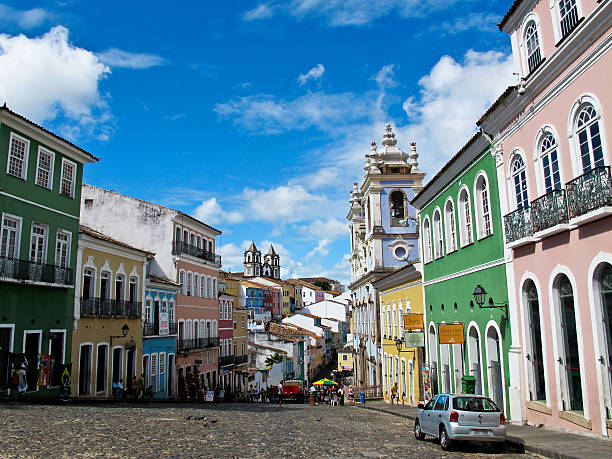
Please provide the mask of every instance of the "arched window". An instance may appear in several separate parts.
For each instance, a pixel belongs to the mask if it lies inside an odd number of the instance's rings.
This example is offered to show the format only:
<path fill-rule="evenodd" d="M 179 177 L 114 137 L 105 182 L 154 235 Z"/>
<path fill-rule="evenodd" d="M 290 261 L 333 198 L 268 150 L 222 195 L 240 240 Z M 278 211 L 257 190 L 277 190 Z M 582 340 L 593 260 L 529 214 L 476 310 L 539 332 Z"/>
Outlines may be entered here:
<path fill-rule="evenodd" d="M 392 311 L 393 315 L 393 339 L 396 339 L 397 337 L 397 313 L 395 308 L 394 306 Z"/>
<path fill-rule="evenodd" d="M 563 353 L 562 360 L 565 373 L 565 381 L 567 397 L 564 400 L 565 408 L 574 411 L 583 411 L 583 403 L 581 379 L 581 365 L 579 353 L 579 348 L 577 332 L 576 313 L 574 306 L 573 288 L 570 281 L 566 275 L 561 274 L 557 281 L 557 292 L 561 323 L 559 324 L 561 329 Z"/>
<path fill-rule="evenodd" d="M 433 217 L 433 226 L 434 248 L 434 258 L 439 258 L 444 255 L 443 248 L 442 226 L 441 215 L 439 209 L 435 209 Z"/>
<path fill-rule="evenodd" d="M 445 219 L 446 241 L 446 252 L 449 253 L 455 251 L 457 248 L 456 227 L 455 216 L 455 211 L 452 199 L 448 199 L 445 206 Z"/>
<path fill-rule="evenodd" d="M 371 225 L 372 217 L 372 211 L 370 205 L 370 198 L 368 195 L 367 202 L 367 218 L 368 232 L 372 231 L 371 230 L 372 224 Z"/>
<path fill-rule="evenodd" d="M 576 118 L 575 127 L 578 145 L 583 173 L 587 173 L 592 169 L 597 167 L 604 166 L 604 160 L 602 142 L 600 132 L 599 117 L 595 109 L 591 104 L 588 104 L 581 109 Z"/>
<path fill-rule="evenodd" d="M 528 362 L 531 367 L 529 373 L 529 383 L 530 400 L 546 401 L 546 390 L 543 361 L 544 361 L 542 342 L 542 337 L 539 302 L 537 288 L 532 280 L 528 280 L 525 284 L 524 289 L 524 297 L 526 301 L 526 305 L 528 317 L 528 328 L 530 331 L 530 340 L 528 350 Z"/>
<path fill-rule="evenodd" d="M 532 20 L 527 23 L 525 28 L 524 37 L 525 49 L 528 67 L 528 72 L 531 73 L 538 66 L 542 59 L 541 51 L 536 22 Z"/>
<path fill-rule="evenodd" d="M 526 175 L 526 168 L 523 159 L 520 155 L 516 154 L 513 160 L 511 170 L 512 181 L 514 189 L 515 203 L 517 209 L 525 208 L 529 206 L 527 186 Z"/>
<path fill-rule="evenodd" d="M 406 218 L 406 211 L 405 200 L 406 198 L 403 192 L 398 190 L 396 190 L 391 193 L 389 198 L 390 202 L 391 222 L 391 226 L 401 226 L 400 221 Z"/>
<path fill-rule="evenodd" d="M 545 193 L 549 193 L 554 190 L 561 188 L 561 179 L 559 170 L 558 155 L 558 146 L 555 137 L 550 133 L 546 133 L 542 139 L 540 145 L 540 156 L 542 163 L 542 169 L 544 181 Z"/>
<path fill-rule="evenodd" d="M 428 217 L 425 217 L 423 224 L 423 241 L 424 259 L 425 263 L 430 262 L 432 259 L 431 235 L 430 221 Z"/>
<path fill-rule="evenodd" d="M 459 194 L 459 218 L 461 242 L 462 247 L 471 244 L 473 241 L 473 236 L 471 212 L 471 205 L 468 191 L 466 188 L 462 188 Z"/>
<path fill-rule="evenodd" d="M 489 196 L 487 179 L 484 173 L 482 173 L 476 178 L 475 195 L 475 200 L 478 226 L 477 226 L 479 238 L 483 238 L 492 234 L 492 227 Z"/>

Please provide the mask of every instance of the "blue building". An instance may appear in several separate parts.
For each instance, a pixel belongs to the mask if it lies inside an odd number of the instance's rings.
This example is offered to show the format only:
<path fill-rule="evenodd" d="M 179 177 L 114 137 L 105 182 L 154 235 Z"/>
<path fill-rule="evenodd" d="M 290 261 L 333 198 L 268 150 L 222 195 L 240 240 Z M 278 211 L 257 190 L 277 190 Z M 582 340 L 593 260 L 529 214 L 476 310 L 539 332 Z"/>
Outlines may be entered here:
<path fill-rule="evenodd" d="M 145 289 L 145 304 L 143 310 L 143 368 L 146 387 L 152 386 L 153 398 L 163 399 L 175 397 L 176 392 L 176 341 L 178 332 L 176 320 L 176 296 L 179 285 L 169 280 L 148 274 Z"/>
<path fill-rule="evenodd" d="M 246 287 L 246 307 L 250 309 L 254 309 L 258 313 L 263 310 L 263 287 L 258 287 L 254 284 L 250 283 Z"/>

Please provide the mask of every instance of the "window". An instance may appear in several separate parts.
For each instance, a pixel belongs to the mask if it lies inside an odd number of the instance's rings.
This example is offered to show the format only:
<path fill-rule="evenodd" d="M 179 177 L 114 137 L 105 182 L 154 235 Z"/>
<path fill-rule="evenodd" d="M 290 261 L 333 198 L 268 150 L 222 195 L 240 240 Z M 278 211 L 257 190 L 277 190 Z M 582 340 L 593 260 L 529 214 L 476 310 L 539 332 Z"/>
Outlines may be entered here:
<path fill-rule="evenodd" d="M 191 296 L 192 294 L 192 278 L 193 276 L 191 272 L 188 272 L 187 275 L 186 296 Z"/>
<path fill-rule="evenodd" d="M 213 298 L 212 291 L 211 278 L 209 277 L 207 277 L 207 295 L 205 295 L 209 298 Z"/>
<path fill-rule="evenodd" d="M 539 40 L 536 22 L 532 20 L 527 23 L 524 35 L 525 50 L 527 56 L 528 74 L 534 71 L 542 60 Z"/>
<path fill-rule="evenodd" d="M 93 297 L 95 292 L 95 274 L 93 270 L 89 268 L 85 268 L 83 272 L 84 273 L 83 282 L 83 286 L 82 299 L 88 299 Z"/>
<path fill-rule="evenodd" d="M 159 374 L 161 375 L 165 373 L 166 359 L 166 354 L 164 353 L 160 353 L 159 356 Z"/>
<path fill-rule="evenodd" d="M 151 323 L 151 299 L 147 299 L 145 303 L 144 313 L 144 317 L 145 323 Z"/>
<path fill-rule="evenodd" d="M 587 173 L 593 168 L 604 166 L 604 161 L 602 144 L 600 132 L 599 117 L 595 109 L 592 105 L 588 104 L 579 112 L 576 121 L 576 133 L 580 155 L 582 168 L 583 173 Z"/>
<path fill-rule="evenodd" d="M 151 376 L 155 376 L 157 374 L 158 354 L 152 354 L 151 357 Z"/>
<path fill-rule="evenodd" d="M 461 189 L 459 196 L 459 215 L 460 227 L 461 243 L 462 247 L 471 244 L 473 241 L 473 237 L 471 213 L 471 205 L 468 191 L 465 187 Z"/>
<path fill-rule="evenodd" d="M 60 194 L 69 197 L 73 198 L 74 196 L 75 181 L 76 175 L 76 164 L 63 158 L 62 163 L 62 168 L 61 181 Z"/>
<path fill-rule="evenodd" d="M 175 323 L 175 311 L 174 302 L 172 299 L 169 304 L 168 315 L 169 319 L 169 323 Z"/>
<path fill-rule="evenodd" d="M 115 278 L 115 300 L 119 301 L 123 301 L 124 297 L 124 276 L 120 274 L 117 274 Z"/>
<path fill-rule="evenodd" d="M 200 276 L 196 273 L 194 273 L 194 278 L 193 295 L 197 297 L 199 294 L 199 284 Z"/>
<path fill-rule="evenodd" d="M 7 216 L 4 216 L 2 220 L 2 224 L 0 257 L 12 259 L 13 258 L 18 258 L 19 250 L 19 240 L 21 225 L 21 220 Z"/>
<path fill-rule="evenodd" d="M 224 301 L 220 301 L 219 304 L 219 316 L 221 320 L 224 319 Z"/>
<path fill-rule="evenodd" d="M 433 216 L 433 226 L 434 248 L 434 258 L 441 258 L 444 254 L 443 247 L 442 226 L 440 210 L 436 209 Z"/>
<path fill-rule="evenodd" d="M 423 224 L 423 241 L 424 259 L 425 263 L 432 261 L 431 232 L 430 225 L 430 221 L 428 217 L 425 217 Z"/>
<path fill-rule="evenodd" d="M 205 284 L 206 284 L 205 277 L 203 274 L 200 279 L 200 297 L 204 298 L 206 297 Z"/>
<path fill-rule="evenodd" d="M 477 226 L 479 238 L 483 238 L 492 234 L 492 227 L 490 209 L 490 205 L 488 189 L 488 184 L 484 174 L 484 173 L 477 176 L 475 190 L 476 199 L 477 222 L 480 224 Z"/>
<path fill-rule="evenodd" d="M 56 255 L 55 264 L 59 267 L 64 268 L 69 266 L 70 242 L 70 234 L 62 231 L 58 231 L 56 235 Z"/>
<path fill-rule="evenodd" d="M 175 242 L 180 242 L 181 240 L 181 229 L 178 227 L 177 226 L 175 233 Z"/>
<path fill-rule="evenodd" d="M 41 225 L 33 224 L 32 227 L 31 243 L 30 248 L 30 261 L 37 263 L 45 263 L 46 257 L 47 229 Z"/>
<path fill-rule="evenodd" d="M 546 133 L 541 142 L 540 147 L 540 152 L 542 164 L 542 168 L 544 179 L 545 193 L 549 193 L 554 190 L 561 188 L 561 180 L 559 171 L 558 156 L 558 147 L 555 137 L 550 133 Z"/>
<path fill-rule="evenodd" d="M 185 293 L 185 273 L 184 271 L 180 271 L 179 274 L 179 282 L 180 286 L 179 289 L 179 293 L 184 295 Z"/>
<path fill-rule="evenodd" d="M 406 218 L 405 211 L 405 196 L 403 192 L 398 190 L 396 190 L 391 193 L 389 198 L 390 202 L 391 220 L 391 226 L 398 226 L 400 225 L 399 221 Z"/>
<path fill-rule="evenodd" d="M 129 280 L 129 299 L 130 303 L 134 303 L 138 301 L 138 278 L 132 276 Z"/>
<path fill-rule="evenodd" d="M 51 152 L 40 147 L 39 146 L 37 165 L 36 184 L 42 187 L 50 189 L 52 188 L 53 176 L 53 170 L 54 154 Z"/>
<path fill-rule="evenodd" d="M 100 298 L 103 299 L 109 299 L 110 297 L 109 275 L 110 274 L 106 272 L 102 272 L 101 275 L 100 294 Z"/>
<path fill-rule="evenodd" d="M 526 177 L 526 168 L 523 160 L 521 156 L 515 153 L 515 157 L 512 163 L 512 170 L 511 175 L 514 188 L 515 203 L 517 209 L 526 208 L 529 206 Z"/>
<path fill-rule="evenodd" d="M 568 33 L 572 31 L 574 27 L 578 22 L 579 17 L 578 13 L 578 9 L 576 4 L 576 0 L 558 0 L 560 20 L 561 37 L 565 37 Z"/>
<path fill-rule="evenodd" d="M 217 280 L 218 279 L 214 278 L 212 280 L 212 292 L 213 290 L 212 298 L 216 299 L 217 297 Z"/>
<path fill-rule="evenodd" d="M 10 142 L 9 155 L 7 167 L 7 173 L 14 176 L 25 180 L 27 176 L 27 163 L 29 148 L 29 141 L 24 138 L 20 137 L 13 133 L 10 134 Z"/>
<path fill-rule="evenodd" d="M 108 345 L 99 345 L 97 349 L 96 380 L 96 392 L 106 392 L 107 370 L 107 365 Z"/>
<path fill-rule="evenodd" d="M 166 299 L 165 298 L 162 300 L 161 307 L 161 312 L 163 313 L 167 313 L 168 311 L 168 303 Z"/>
<path fill-rule="evenodd" d="M 445 219 L 446 241 L 446 249 L 447 253 L 454 252 L 457 248 L 456 227 L 455 216 L 455 212 L 453 202 L 450 198 L 446 203 L 445 208 Z"/>

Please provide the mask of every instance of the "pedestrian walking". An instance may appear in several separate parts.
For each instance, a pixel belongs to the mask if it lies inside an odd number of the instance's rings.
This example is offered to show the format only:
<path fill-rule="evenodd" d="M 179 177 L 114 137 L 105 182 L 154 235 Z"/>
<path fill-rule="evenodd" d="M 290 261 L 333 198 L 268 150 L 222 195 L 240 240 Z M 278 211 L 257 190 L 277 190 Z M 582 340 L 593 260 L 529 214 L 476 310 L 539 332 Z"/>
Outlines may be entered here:
<path fill-rule="evenodd" d="M 28 387 L 26 375 L 26 368 L 25 364 L 21 364 L 21 368 L 17 371 L 18 381 L 18 393 L 20 394 L 27 391 Z"/>
<path fill-rule="evenodd" d="M 399 403 L 398 397 L 398 393 L 397 383 L 395 382 L 391 389 L 391 404 L 395 403 L 394 402 L 395 399 L 397 404 L 398 403 Z"/>
<path fill-rule="evenodd" d="M 137 381 L 137 393 L 136 398 L 138 399 L 142 399 L 144 398 L 145 386 L 145 381 L 144 374 L 145 373 L 141 374 Z"/>
<path fill-rule="evenodd" d="M 281 380 L 278 385 L 277 388 L 278 394 L 278 398 L 279 408 L 282 408 L 283 394 L 283 380 Z"/>

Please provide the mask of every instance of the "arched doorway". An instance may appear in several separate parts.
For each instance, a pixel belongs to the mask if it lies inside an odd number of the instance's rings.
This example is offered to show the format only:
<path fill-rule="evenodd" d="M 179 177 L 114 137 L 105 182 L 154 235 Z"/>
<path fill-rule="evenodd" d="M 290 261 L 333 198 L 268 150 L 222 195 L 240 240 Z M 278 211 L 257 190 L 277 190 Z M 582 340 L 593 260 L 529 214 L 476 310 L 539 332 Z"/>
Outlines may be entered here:
<path fill-rule="evenodd" d="M 451 386 L 451 380 L 450 357 L 450 344 L 441 344 L 440 347 L 441 371 L 442 381 L 442 393 L 449 393 L 452 391 Z"/>
<path fill-rule="evenodd" d="M 482 394 L 482 377 L 481 368 L 480 345 L 480 338 L 478 330 L 475 326 L 469 328 L 468 337 L 468 345 L 469 367 L 470 374 L 475 377 L 475 394 Z"/>
<path fill-rule="evenodd" d="M 556 284 L 556 290 L 560 315 L 561 340 L 560 359 L 563 377 L 562 381 L 565 387 L 565 396 L 562 397 L 563 405 L 563 410 L 583 411 L 583 403 L 581 377 L 581 365 L 579 353 L 576 318 L 576 312 L 574 308 L 574 303 L 573 288 L 568 277 L 562 273 L 558 278 Z"/>
<path fill-rule="evenodd" d="M 529 385 L 529 392 L 530 400 L 546 401 L 547 397 L 546 391 L 542 337 L 538 291 L 534 282 L 530 279 L 524 284 L 523 293 L 524 301 L 528 323 L 527 328 L 529 335 L 527 338 L 527 361 Z"/>
<path fill-rule="evenodd" d="M 432 323 L 429 328 L 428 337 L 429 352 L 430 364 L 430 381 L 432 393 L 432 397 L 439 393 L 438 380 L 438 375 L 437 352 L 438 348 L 435 327 Z"/>
<path fill-rule="evenodd" d="M 600 302 L 603 337 L 603 345 L 602 352 L 604 359 L 603 363 L 605 372 L 607 379 L 607 392 L 605 395 L 605 405 L 608 419 L 612 418 L 612 265 L 607 263 L 600 267 L 599 271 L 596 275 L 597 290 Z"/>
<path fill-rule="evenodd" d="M 489 384 L 489 395 L 492 399 L 502 411 L 505 411 L 503 391 L 503 383 L 501 361 L 501 354 L 499 334 L 494 326 L 490 326 L 487 331 L 486 337 L 487 343 L 487 352 Z"/>

